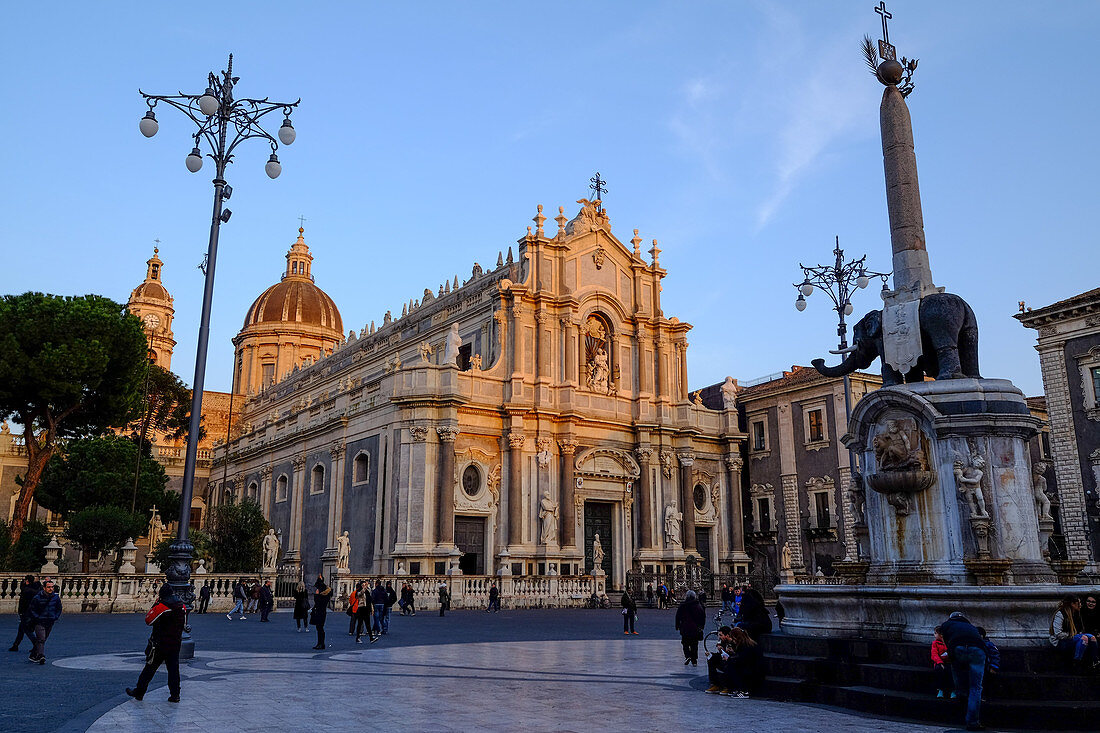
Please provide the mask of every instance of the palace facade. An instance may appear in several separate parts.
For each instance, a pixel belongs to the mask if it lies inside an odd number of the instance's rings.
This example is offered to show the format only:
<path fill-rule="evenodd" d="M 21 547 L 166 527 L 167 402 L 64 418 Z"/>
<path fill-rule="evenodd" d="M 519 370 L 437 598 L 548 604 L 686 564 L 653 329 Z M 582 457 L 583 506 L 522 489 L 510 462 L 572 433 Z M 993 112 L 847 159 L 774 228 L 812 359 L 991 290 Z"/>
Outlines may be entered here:
<path fill-rule="evenodd" d="M 744 442 L 733 393 L 715 410 L 689 399 L 687 361 L 689 324 L 665 315 L 661 306 L 662 269 L 655 240 L 645 259 L 637 231 L 627 245 L 614 235 L 601 203 L 580 200 L 581 210 L 569 221 L 560 207 L 555 234 L 546 234 L 541 205 L 513 260 L 511 249 L 488 271 L 475 264 L 468 280 L 451 283 L 406 304 L 401 314 L 343 337 L 336 305 L 312 281 L 312 260 L 300 229 L 282 281 L 257 299 L 237 340 L 236 392 L 252 392 L 240 407 L 240 435 L 214 451 L 216 463 L 228 457 L 227 482 L 214 470 L 208 499 L 217 504 L 231 495 L 257 499 L 280 537 L 282 560 L 311 575 L 347 556 L 351 573 L 585 574 L 601 566 L 611 587 L 621 587 L 629 570 L 665 570 L 695 556 L 717 571 L 747 570 L 740 492 Z"/>

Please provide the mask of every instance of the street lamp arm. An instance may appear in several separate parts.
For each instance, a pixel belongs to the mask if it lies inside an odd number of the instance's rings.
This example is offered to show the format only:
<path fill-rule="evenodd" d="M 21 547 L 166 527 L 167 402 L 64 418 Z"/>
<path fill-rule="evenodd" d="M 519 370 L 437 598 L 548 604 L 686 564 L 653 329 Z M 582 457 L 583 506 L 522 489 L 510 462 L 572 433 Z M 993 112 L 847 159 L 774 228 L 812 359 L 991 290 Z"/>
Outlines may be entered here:
<path fill-rule="evenodd" d="M 278 110 L 289 116 L 294 107 L 299 104 L 300 100 L 293 103 L 270 103 L 265 100 L 256 100 L 246 99 L 239 100 L 238 104 L 249 105 L 251 110 L 238 109 L 229 117 L 236 130 L 233 140 L 227 147 L 225 152 L 227 160 L 232 157 L 232 152 L 240 142 L 254 138 L 261 138 L 267 140 L 271 146 L 273 153 L 280 147 L 277 138 L 265 130 L 259 121 L 263 117 Z"/>

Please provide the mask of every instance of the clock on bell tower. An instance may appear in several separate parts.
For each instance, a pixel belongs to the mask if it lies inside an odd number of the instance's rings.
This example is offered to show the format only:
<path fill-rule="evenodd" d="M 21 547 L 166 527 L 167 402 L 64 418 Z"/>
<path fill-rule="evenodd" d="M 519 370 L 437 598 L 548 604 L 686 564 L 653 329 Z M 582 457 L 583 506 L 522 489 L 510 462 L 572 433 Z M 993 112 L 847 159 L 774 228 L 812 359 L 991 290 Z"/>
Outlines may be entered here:
<path fill-rule="evenodd" d="M 145 280 L 132 291 L 127 307 L 129 312 L 140 318 L 149 343 L 149 359 L 162 367 L 170 370 L 172 352 L 175 345 L 171 326 L 174 314 L 173 299 L 161 282 L 163 264 L 158 255 L 159 249 L 155 247 L 153 257 L 148 260 Z"/>

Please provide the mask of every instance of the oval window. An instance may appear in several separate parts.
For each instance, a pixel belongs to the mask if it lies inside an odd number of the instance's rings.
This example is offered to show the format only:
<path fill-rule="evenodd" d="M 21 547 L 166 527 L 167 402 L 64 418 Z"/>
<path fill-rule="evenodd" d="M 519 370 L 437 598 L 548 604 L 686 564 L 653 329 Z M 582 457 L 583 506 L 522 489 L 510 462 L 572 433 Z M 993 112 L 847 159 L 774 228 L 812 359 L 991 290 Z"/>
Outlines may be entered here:
<path fill-rule="evenodd" d="M 701 483 L 694 486 L 693 498 L 696 509 L 702 511 L 706 505 L 706 489 Z"/>
<path fill-rule="evenodd" d="M 462 477 L 462 488 L 467 495 L 473 497 L 479 493 L 481 486 L 481 474 L 478 468 L 474 465 L 470 465 L 465 468 Z"/>

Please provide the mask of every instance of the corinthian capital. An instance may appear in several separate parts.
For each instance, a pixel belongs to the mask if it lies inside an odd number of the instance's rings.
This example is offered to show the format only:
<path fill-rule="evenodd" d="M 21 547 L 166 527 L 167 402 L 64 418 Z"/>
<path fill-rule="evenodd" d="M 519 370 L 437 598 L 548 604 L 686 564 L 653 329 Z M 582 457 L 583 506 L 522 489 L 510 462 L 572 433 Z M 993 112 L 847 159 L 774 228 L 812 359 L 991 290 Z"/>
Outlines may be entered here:
<path fill-rule="evenodd" d="M 304 455 L 297 455 L 292 458 L 292 465 L 295 470 L 298 470 L 304 467 L 306 459 Z"/>
<path fill-rule="evenodd" d="M 652 457 L 653 451 L 649 446 L 640 446 L 635 448 L 634 452 L 639 462 L 644 465 L 648 464 Z"/>
<path fill-rule="evenodd" d="M 526 435 L 521 431 L 513 431 L 515 430 L 509 432 L 508 439 L 509 445 L 512 450 L 519 449 L 523 447 L 526 440 Z"/>
<path fill-rule="evenodd" d="M 344 453 L 346 445 L 343 441 L 335 441 L 330 447 L 330 456 L 334 461 L 340 458 Z"/>
<path fill-rule="evenodd" d="M 450 443 L 454 443 L 459 433 L 458 427 L 444 425 L 436 427 L 436 431 L 441 441 Z"/>
<path fill-rule="evenodd" d="M 743 466 L 743 460 L 740 455 L 734 454 L 729 454 L 724 459 L 727 469 L 731 471 L 740 472 Z"/>
<path fill-rule="evenodd" d="M 572 439 L 564 439 L 558 442 L 562 454 L 567 455 L 573 455 L 577 447 L 577 442 Z"/>
<path fill-rule="evenodd" d="M 686 467 L 692 466 L 695 460 L 695 454 L 691 451 L 684 451 L 677 454 L 678 459 L 681 466 Z"/>
<path fill-rule="evenodd" d="M 410 428 L 410 433 L 414 443 L 425 442 L 428 434 L 428 428 L 420 425 L 415 425 Z"/>

